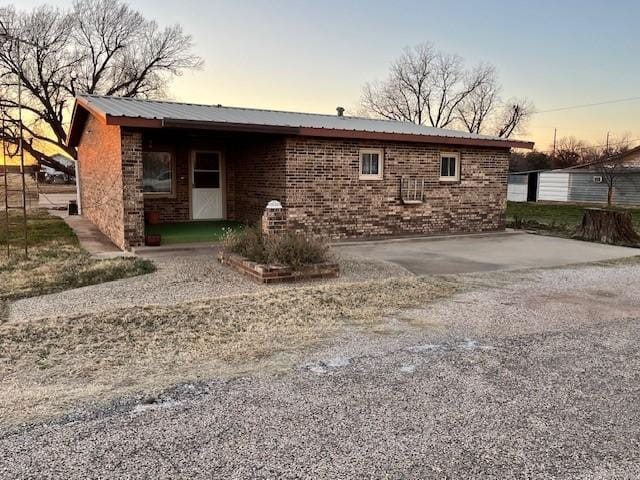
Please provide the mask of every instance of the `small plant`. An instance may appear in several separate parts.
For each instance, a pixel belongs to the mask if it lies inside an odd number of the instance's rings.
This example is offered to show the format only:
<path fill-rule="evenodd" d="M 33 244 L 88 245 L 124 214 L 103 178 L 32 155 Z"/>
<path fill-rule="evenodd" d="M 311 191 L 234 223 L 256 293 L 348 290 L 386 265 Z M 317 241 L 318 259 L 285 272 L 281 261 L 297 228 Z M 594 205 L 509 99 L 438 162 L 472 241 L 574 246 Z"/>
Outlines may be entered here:
<path fill-rule="evenodd" d="M 273 264 L 292 267 L 296 271 L 305 265 L 322 263 L 329 259 L 329 251 L 327 243 L 320 239 L 301 232 L 286 232 L 281 234 L 266 236 L 259 227 L 251 227 L 238 232 L 227 232 L 223 240 L 223 249 L 228 252 L 237 254 L 257 263 Z"/>
<path fill-rule="evenodd" d="M 228 252 L 234 253 L 259 263 L 266 263 L 268 259 L 265 250 L 265 236 L 261 229 L 257 227 L 248 227 L 239 232 L 229 231 L 225 232 L 223 239 L 223 249 Z"/>
<path fill-rule="evenodd" d="M 323 241 L 300 232 L 287 232 L 280 235 L 274 235 L 266 238 L 265 245 L 265 252 L 269 263 L 279 264 L 289 266 L 295 270 L 299 269 L 305 265 L 322 263 L 328 259 L 328 245 Z"/>

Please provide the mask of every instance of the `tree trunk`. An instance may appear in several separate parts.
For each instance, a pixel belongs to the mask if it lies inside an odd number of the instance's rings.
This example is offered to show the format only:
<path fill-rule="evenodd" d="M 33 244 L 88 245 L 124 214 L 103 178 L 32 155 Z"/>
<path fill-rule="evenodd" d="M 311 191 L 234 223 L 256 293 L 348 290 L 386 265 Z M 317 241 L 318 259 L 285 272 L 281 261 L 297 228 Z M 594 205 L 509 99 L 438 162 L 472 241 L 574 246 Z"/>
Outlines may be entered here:
<path fill-rule="evenodd" d="M 595 208 L 585 208 L 582 220 L 575 233 L 572 238 L 592 241 L 596 241 L 609 244 L 633 246 L 640 246 L 640 235 L 634 231 L 632 223 L 632 216 L 630 212 L 615 210 Z"/>

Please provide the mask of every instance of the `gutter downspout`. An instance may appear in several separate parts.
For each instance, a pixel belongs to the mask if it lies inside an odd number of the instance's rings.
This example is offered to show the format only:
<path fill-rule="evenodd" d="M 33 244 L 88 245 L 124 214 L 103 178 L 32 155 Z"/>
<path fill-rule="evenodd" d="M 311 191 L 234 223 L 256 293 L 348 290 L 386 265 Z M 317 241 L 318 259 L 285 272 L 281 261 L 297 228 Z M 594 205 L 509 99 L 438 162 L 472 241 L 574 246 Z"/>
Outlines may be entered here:
<path fill-rule="evenodd" d="M 71 159 L 74 163 L 75 182 L 76 186 L 76 198 L 78 210 L 78 215 L 82 215 L 81 196 L 81 188 L 79 172 L 79 164 L 77 159 Z"/>

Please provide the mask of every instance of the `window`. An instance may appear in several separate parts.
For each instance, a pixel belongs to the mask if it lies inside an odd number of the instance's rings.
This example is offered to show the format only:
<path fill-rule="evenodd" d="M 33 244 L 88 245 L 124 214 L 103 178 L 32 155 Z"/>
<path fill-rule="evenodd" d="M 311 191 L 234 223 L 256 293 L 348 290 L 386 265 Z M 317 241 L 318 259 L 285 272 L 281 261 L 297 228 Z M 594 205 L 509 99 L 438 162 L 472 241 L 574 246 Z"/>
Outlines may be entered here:
<path fill-rule="evenodd" d="M 460 181 L 460 158 L 458 153 L 442 153 L 440 156 L 440 181 Z"/>
<path fill-rule="evenodd" d="M 383 178 L 383 150 L 360 150 L 360 171 L 359 178 L 365 180 L 377 180 Z"/>
<path fill-rule="evenodd" d="M 193 188 L 220 188 L 220 154 L 217 152 L 196 152 L 194 157 L 193 174 Z"/>
<path fill-rule="evenodd" d="M 143 172 L 143 191 L 146 195 L 161 196 L 168 196 L 173 194 L 174 167 L 173 162 L 173 155 L 169 152 L 156 152 L 142 152 Z"/>
<path fill-rule="evenodd" d="M 425 180 L 423 177 L 407 176 L 403 176 L 401 179 L 401 199 L 403 203 L 407 205 L 424 203 L 424 190 Z"/>

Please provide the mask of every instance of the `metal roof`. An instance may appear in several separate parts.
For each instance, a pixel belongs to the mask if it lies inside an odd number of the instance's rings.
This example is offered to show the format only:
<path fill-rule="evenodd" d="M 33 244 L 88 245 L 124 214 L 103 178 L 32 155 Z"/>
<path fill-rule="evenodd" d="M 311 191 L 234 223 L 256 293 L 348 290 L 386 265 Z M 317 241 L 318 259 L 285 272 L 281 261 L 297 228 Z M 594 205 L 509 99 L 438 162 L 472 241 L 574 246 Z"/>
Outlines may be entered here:
<path fill-rule="evenodd" d="M 208 123 L 219 125 L 238 125 L 303 129 L 321 129 L 335 131 L 406 135 L 432 137 L 441 137 L 445 139 L 462 139 L 481 142 L 486 141 L 507 147 L 530 143 L 498 137 L 419 125 L 409 122 L 346 116 L 231 107 L 219 105 L 207 105 L 121 97 L 89 95 L 78 96 L 77 103 L 94 112 L 98 112 L 107 117 L 117 117 L 121 119 L 153 120 L 162 122 L 160 126 L 171 126 L 177 122 Z"/>

